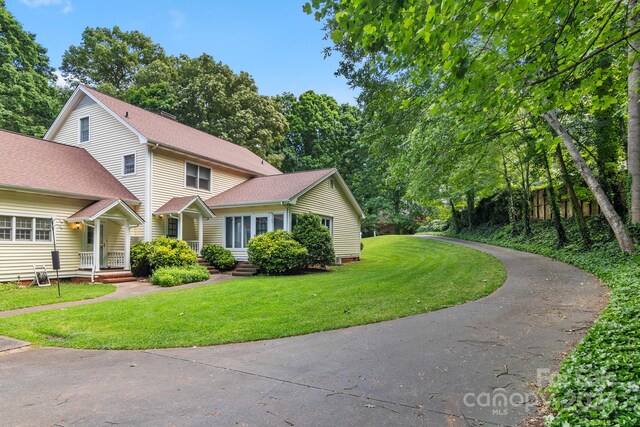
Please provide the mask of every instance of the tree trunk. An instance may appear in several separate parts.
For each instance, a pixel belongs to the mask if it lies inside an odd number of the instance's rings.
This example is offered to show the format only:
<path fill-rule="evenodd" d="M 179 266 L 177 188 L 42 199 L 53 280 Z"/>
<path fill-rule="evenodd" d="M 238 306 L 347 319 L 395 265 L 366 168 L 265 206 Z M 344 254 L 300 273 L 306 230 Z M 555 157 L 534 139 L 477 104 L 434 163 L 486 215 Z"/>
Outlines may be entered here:
<path fill-rule="evenodd" d="M 508 172 L 506 159 L 502 145 L 500 144 L 504 174 L 505 179 L 508 193 L 509 200 L 508 213 L 509 217 L 509 221 L 511 229 L 510 233 L 511 237 L 515 237 L 517 231 L 516 227 L 515 210 L 514 199 L 512 187 L 510 178 Z"/>
<path fill-rule="evenodd" d="M 592 192 L 611 228 L 615 235 L 619 245 L 622 250 L 629 253 L 635 253 L 635 247 L 622 220 L 613 207 L 597 180 L 581 155 L 573 139 L 558 120 L 555 112 L 551 111 L 543 114 L 543 117 L 561 138 L 576 167 Z"/>
<path fill-rule="evenodd" d="M 640 223 L 640 96 L 638 92 L 640 79 L 640 58 L 638 58 L 637 53 L 640 48 L 640 37 L 636 36 L 629 40 L 628 47 L 628 55 L 631 66 L 628 76 L 628 120 L 627 163 L 628 172 L 631 177 L 631 202 L 630 215 L 632 224 Z M 627 25 L 630 30 L 635 30 L 638 23 L 638 16 L 635 11 L 637 0 L 629 0 L 628 6 L 631 13 Z"/>
<path fill-rule="evenodd" d="M 576 218 L 579 230 L 582 237 L 584 246 L 588 248 L 591 244 L 591 240 L 590 235 L 581 205 L 577 196 L 563 157 L 561 146 L 559 143 L 556 147 L 556 156 L 569 195 L 573 210 L 574 215 Z"/>
<path fill-rule="evenodd" d="M 458 235 L 459 229 L 457 218 L 457 214 L 454 201 L 450 198 L 451 215 L 452 213 L 451 222 L 451 227 L 454 233 Z"/>
<path fill-rule="evenodd" d="M 558 240 L 557 245 L 561 247 L 566 245 L 567 241 L 566 233 L 562 224 L 560 211 L 558 205 L 549 164 L 546 150 L 542 154 L 548 182 L 547 190 L 553 214 L 553 220 Z"/>
<path fill-rule="evenodd" d="M 523 193 L 521 207 L 522 211 L 523 225 L 523 234 L 525 237 L 529 237 L 532 235 L 531 224 L 531 204 L 530 197 L 531 199 L 530 184 L 530 171 L 529 160 L 527 160 L 525 165 L 523 165 L 521 171 L 522 179 L 522 183 Z"/>
<path fill-rule="evenodd" d="M 475 194 L 473 190 L 469 190 L 466 195 L 467 201 L 467 206 L 468 222 L 469 228 L 473 228 L 474 223 L 475 205 Z"/>

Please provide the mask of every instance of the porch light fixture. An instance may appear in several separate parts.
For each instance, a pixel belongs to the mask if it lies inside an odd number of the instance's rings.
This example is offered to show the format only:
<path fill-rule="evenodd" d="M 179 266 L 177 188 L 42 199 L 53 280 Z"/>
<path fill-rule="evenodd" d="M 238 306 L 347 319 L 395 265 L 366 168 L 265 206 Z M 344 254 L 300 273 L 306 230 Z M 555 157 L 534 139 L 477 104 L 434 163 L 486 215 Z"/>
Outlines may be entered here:
<path fill-rule="evenodd" d="M 76 222 L 73 224 L 73 228 L 79 230 L 81 228 L 81 224 L 80 222 Z"/>

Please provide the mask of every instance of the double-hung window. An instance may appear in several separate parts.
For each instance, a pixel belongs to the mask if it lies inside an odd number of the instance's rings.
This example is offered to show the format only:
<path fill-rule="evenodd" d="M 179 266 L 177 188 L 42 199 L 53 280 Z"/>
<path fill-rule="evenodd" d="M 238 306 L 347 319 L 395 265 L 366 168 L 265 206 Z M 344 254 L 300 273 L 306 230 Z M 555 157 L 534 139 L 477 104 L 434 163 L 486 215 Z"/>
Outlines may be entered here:
<path fill-rule="evenodd" d="M 136 172 L 136 163 L 135 154 L 131 154 L 123 156 L 123 175 L 134 175 Z"/>
<path fill-rule="evenodd" d="M 169 217 L 167 220 L 167 237 L 173 238 L 177 238 L 178 236 L 178 232 L 179 220 L 176 218 Z"/>
<path fill-rule="evenodd" d="M 251 237 L 251 215 L 243 216 L 225 217 L 225 247 L 230 248 L 239 249 L 246 248 L 248 242 Z"/>
<path fill-rule="evenodd" d="M 211 173 L 211 169 L 209 168 L 186 162 L 186 178 L 185 182 L 187 187 L 195 188 L 210 191 Z"/>
<path fill-rule="evenodd" d="M 80 142 L 88 142 L 90 138 L 89 123 L 89 117 L 82 117 L 84 118 L 80 118 Z"/>
<path fill-rule="evenodd" d="M 50 242 L 52 238 L 51 218 L 40 218 L 16 216 L 0 215 L 0 241 L 35 242 Z"/>
<path fill-rule="evenodd" d="M 0 216 L 0 240 L 5 241 L 3 240 L 7 240 L 7 241 L 12 239 L 12 217 L 8 216 Z"/>

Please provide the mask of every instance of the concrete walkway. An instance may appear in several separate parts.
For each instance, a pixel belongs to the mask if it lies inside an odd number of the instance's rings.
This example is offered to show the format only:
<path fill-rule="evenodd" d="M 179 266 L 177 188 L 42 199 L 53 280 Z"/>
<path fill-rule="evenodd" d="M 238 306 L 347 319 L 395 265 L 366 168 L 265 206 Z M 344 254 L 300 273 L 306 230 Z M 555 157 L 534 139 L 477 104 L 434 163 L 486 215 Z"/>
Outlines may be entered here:
<path fill-rule="evenodd" d="M 0 412 L 5 425 L 230 425 L 237 426 L 412 425 L 447 426 L 518 425 L 526 415 L 535 413 L 532 384 L 557 369 L 559 360 L 577 343 L 607 301 L 607 291 L 595 278 L 571 266 L 526 253 L 474 243 L 461 243 L 493 254 L 503 262 L 509 276 L 502 288 L 480 300 L 430 313 L 374 324 L 284 339 L 212 347 L 133 351 L 86 351 L 52 348 L 32 349 L 15 353 L 0 353 Z"/>

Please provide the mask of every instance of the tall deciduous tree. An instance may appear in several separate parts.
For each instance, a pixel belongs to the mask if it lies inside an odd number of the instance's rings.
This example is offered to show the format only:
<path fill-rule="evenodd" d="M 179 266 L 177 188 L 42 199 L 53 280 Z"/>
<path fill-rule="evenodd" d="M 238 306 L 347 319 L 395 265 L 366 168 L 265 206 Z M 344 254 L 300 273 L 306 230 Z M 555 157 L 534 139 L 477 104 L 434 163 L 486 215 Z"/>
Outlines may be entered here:
<path fill-rule="evenodd" d="M 25 31 L 20 24 L 5 8 L 4 0 L 0 0 L 0 128 L 22 133 L 41 136 L 54 119 L 59 107 L 54 85 L 55 77 L 44 48 L 35 41 L 35 35 Z"/>
<path fill-rule="evenodd" d="M 532 2 L 524 0 L 514 0 L 507 2 L 487 2 L 448 0 L 435 3 L 416 0 L 389 2 L 382 0 L 365 0 L 358 2 L 344 2 L 337 0 L 315 0 L 303 8 L 310 13 L 314 8 L 318 19 L 326 18 L 330 36 L 347 58 L 341 69 L 356 84 L 407 75 L 408 86 L 413 88 L 419 102 L 428 107 L 430 115 L 457 117 L 472 134 L 487 135 L 499 120 L 501 115 L 512 115 L 514 111 L 522 110 L 534 117 L 544 117 L 562 137 L 555 113 L 572 110 L 587 99 L 593 111 L 603 110 L 617 102 L 616 95 L 595 96 L 595 90 L 606 78 L 613 77 L 620 83 L 619 70 L 627 70 L 627 57 L 624 42 L 640 32 L 640 27 L 628 28 L 623 1 L 596 0 L 588 2 L 561 0 L 554 2 Z M 623 250 L 633 253 L 634 249 L 622 220 L 611 205 L 572 138 L 561 138 L 581 174 L 599 203 Z M 613 65 L 601 66 L 597 60 L 603 54 L 612 55 Z M 407 102 L 417 101 L 408 97 Z"/>
<path fill-rule="evenodd" d="M 161 46 L 153 42 L 151 38 L 138 31 L 124 31 L 115 25 L 112 29 L 100 27 L 96 28 L 87 27 L 82 34 L 82 43 L 78 46 L 72 45 L 63 55 L 61 69 L 63 76 L 70 80 L 94 86 L 105 84 L 112 86 L 117 91 L 125 89 L 132 83 L 134 74 L 143 67 L 164 56 L 164 51 Z"/>

